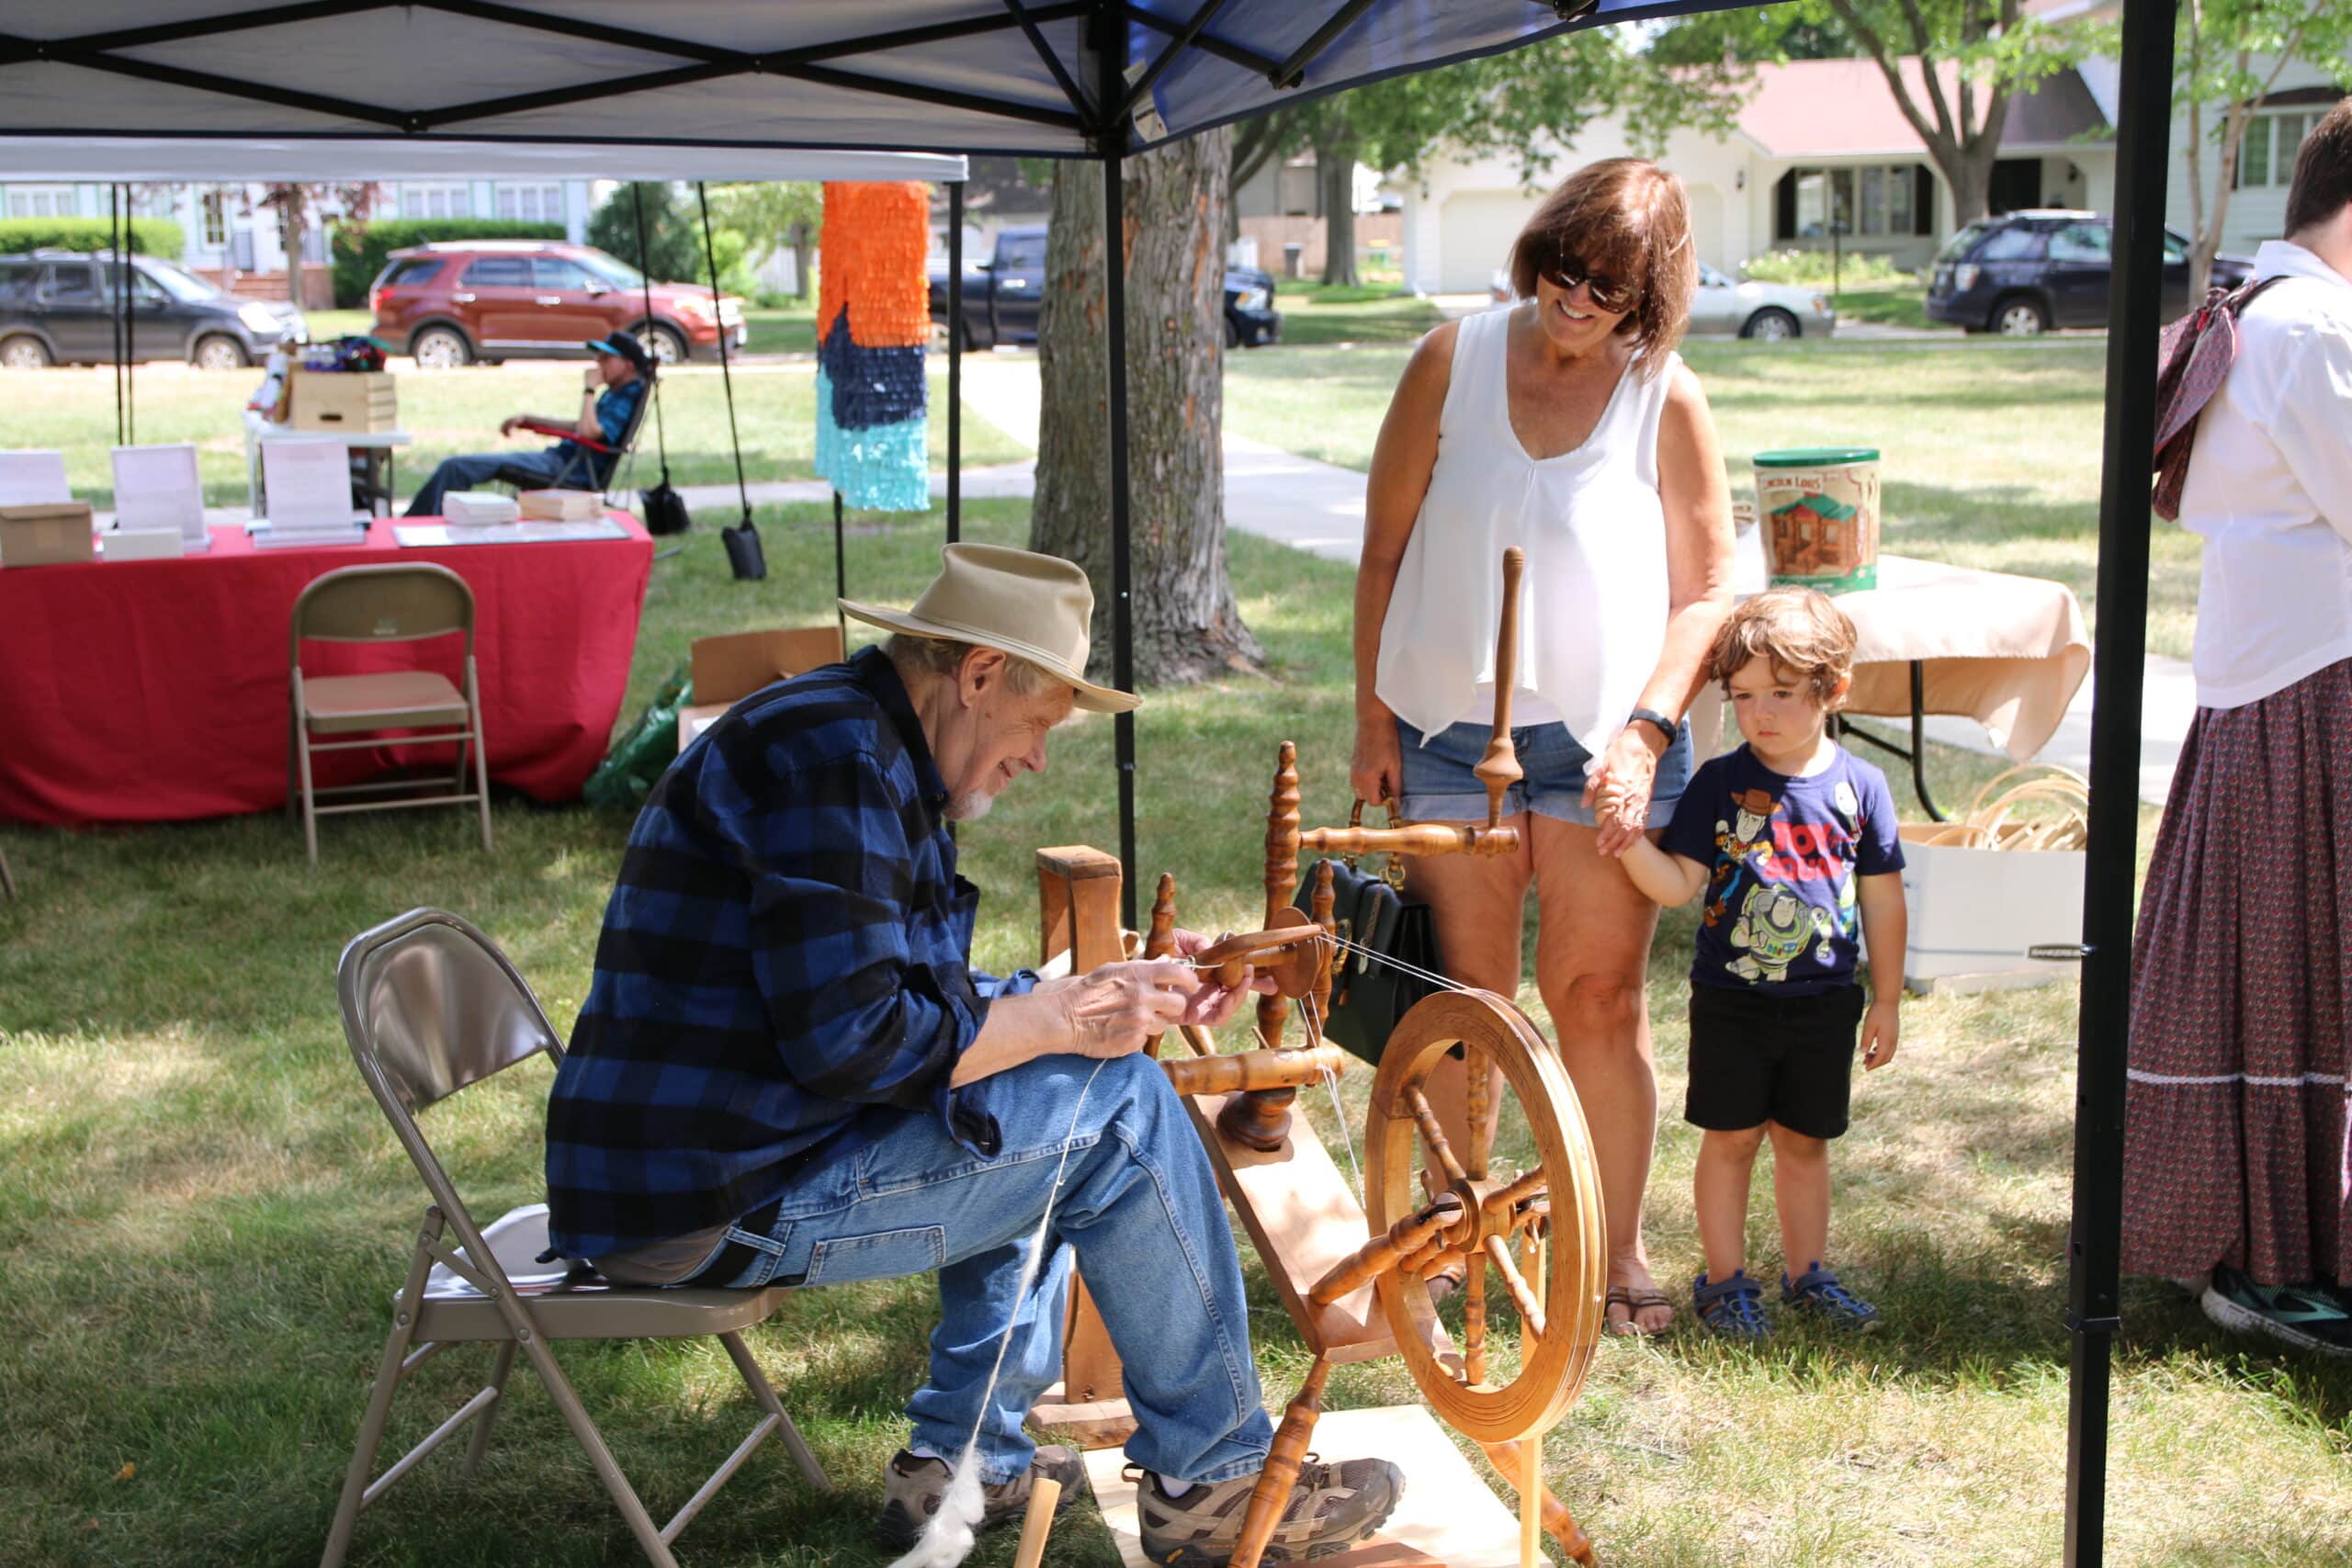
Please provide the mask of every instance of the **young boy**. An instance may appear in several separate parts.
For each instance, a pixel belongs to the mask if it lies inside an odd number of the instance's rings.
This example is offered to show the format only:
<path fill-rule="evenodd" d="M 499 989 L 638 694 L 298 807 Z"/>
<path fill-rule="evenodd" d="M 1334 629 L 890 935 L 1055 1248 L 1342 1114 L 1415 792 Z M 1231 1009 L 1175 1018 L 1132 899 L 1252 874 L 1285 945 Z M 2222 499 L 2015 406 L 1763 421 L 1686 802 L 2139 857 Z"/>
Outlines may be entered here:
<path fill-rule="evenodd" d="M 1699 1318 L 1719 1335 L 1755 1338 L 1769 1335 L 1760 1286 L 1745 1273 L 1746 1219 L 1753 1161 L 1768 1135 L 1774 1150 L 1774 1187 L 1784 1247 L 1782 1304 L 1855 1329 L 1873 1326 L 1877 1310 L 1847 1292 L 1825 1263 L 1830 1199 L 1827 1143 L 1846 1131 L 1858 1021 L 1865 1068 L 1883 1066 L 1895 1055 L 1906 926 L 1895 815 L 1884 774 L 1829 739 L 1826 724 L 1848 694 L 1856 636 L 1851 621 L 1818 591 L 1785 587 L 1755 596 L 1736 609 L 1711 648 L 1702 675 L 1724 685 L 1747 744 L 1698 768 L 1658 845 L 1639 837 L 1623 853 L 1632 881 L 1663 906 L 1705 895 L 1692 971 L 1687 1120 L 1704 1130 L 1696 1172 L 1696 1213 L 1707 1265 L 1693 1287 Z M 1857 976 L 1857 915 L 1870 949 L 1871 996 L 1866 1011 Z"/>

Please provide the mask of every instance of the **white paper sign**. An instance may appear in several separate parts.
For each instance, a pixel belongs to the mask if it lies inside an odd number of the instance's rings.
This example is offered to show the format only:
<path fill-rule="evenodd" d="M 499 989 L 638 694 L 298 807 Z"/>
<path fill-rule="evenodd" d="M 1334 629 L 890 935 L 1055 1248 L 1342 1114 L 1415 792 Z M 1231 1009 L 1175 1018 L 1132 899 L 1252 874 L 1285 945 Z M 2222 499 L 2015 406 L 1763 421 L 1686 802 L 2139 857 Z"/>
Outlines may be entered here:
<path fill-rule="evenodd" d="M 364 514 L 353 506 L 348 446 L 333 439 L 266 440 L 260 445 L 269 523 L 274 530 L 329 527 L 346 528 Z"/>
<path fill-rule="evenodd" d="M 61 451 L 0 451 L 0 506 L 69 502 L 73 500 Z"/>
<path fill-rule="evenodd" d="M 115 491 L 116 528 L 124 531 L 167 529 L 178 532 L 185 540 L 199 544 L 208 543 L 195 446 L 189 444 L 113 447 L 112 455 Z"/>

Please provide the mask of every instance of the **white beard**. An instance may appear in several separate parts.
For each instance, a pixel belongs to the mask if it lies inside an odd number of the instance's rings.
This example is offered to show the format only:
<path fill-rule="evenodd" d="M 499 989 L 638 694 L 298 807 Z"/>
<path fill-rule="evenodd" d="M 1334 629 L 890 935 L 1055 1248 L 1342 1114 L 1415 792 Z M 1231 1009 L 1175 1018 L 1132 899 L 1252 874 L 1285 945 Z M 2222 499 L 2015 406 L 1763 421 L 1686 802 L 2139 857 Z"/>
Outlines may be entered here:
<path fill-rule="evenodd" d="M 982 790 L 975 790 L 953 800 L 944 814 L 948 820 L 959 822 L 973 822 L 984 818 L 993 807 L 995 796 Z"/>

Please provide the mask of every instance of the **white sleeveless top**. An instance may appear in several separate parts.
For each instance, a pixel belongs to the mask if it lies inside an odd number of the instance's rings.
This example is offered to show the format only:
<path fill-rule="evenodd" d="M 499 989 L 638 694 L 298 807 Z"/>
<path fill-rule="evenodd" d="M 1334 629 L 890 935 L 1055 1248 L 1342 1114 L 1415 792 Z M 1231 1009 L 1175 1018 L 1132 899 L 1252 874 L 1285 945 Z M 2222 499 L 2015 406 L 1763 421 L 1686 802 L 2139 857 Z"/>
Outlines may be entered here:
<path fill-rule="evenodd" d="M 1502 550 L 1514 543 L 1525 550 L 1515 688 L 1541 705 L 1523 716 L 1515 698 L 1514 724 L 1558 718 L 1585 750 L 1596 756 L 1624 725 L 1662 652 L 1670 611 L 1665 525 L 1656 459 L 1658 426 L 1678 356 L 1670 354 L 1660 375 L 1645 378 L 1638 355 L 1625 368 L 1592 434 L 1576 449 L 1544 460 L 1529 457 L 1510 423 L 1506 346 L 1512 310 L 1496 309 L 1459 321 L 1435 464 L 1392 594 L 1376 665 L 1375 692 L 1396 715 L 1427 734 L 1490 714 L 1496 634 L 1500 616 Z"/>

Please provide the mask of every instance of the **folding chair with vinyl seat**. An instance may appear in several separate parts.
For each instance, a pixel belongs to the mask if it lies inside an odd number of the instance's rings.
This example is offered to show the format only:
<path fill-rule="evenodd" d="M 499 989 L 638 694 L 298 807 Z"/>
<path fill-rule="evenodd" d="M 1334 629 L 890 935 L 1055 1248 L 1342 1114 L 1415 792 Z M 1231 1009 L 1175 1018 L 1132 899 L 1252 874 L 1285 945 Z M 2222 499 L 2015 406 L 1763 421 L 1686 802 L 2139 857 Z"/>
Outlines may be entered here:
<path fill-rule="evenodd" d="M 615 444 L 579 437 L 572 429 L 557 423 L 526 418 L 520 427 L 572 442 L 573 450 L 553 479 L 530 469 L 503 469 L 493 475 L 492 482 L 507 486 L 512 491 L 546 489 L 612 491 L 619 488 L 613 483 L 626 463 L 633 468 L 637 440 L 657 393 L 655 372 L 645 373 L 646 390 L 638 400 Z"/>
<path fill-rule="evenodd" d="M 458 574 L 445 567 L 423 563 L 346 568 L 322 574 L 305 588 L 293 607 L 289 635 L 290 694 L 288 809 L 300 811 L 310 863 L 318 863 L 316 819 L 320 815 L 439 805 L 477 805 L 483 852 L 492 849 L 485 751 L 475 658 L 475 604 L 470 589 Z M 318 788 L 312 783 L 313 752 L 452 741 L 458 749 L 450 793 L 321 806 L 321 798 L 418 789 L 418 781 L 407 778 Z M 410 670 L 343 676 L 306 676 L 300 662 L 304 641 L 377 643 L 421 640 L 453 634 L 463 635 L 463 690 L 435 671 Z M 472 758 L 473 788 L 466 789 L 469 750 Z"/>
<path fill-rule="evenodd" d="M 832 1488 L 741 1336 L 771 1315 L 788 1290 L 624 1289 L 587 1272 L 534 1262 L 548 1245 L 546 1205 L 519 1207 L 481 1228 L 416 1124 L 418 1111 L 541 1053 L 560 1064 L 563 1049 L 531 990 L 503 954 L 477 929 L 453 913 L 419 908 L 355 937 L 339 960 L 338 992 L 344 1024 L 357 1067 L 431 1195 L 406 1272 L 321 1565 L 336 1568 L 347 1551 L 356 1517 L 429 1452 L 472 1422 L 464 1474 L 479 1468 L 518 1348 L 531 1364 L 650 1562 L 674 1568 L 670 1543 L 766 1438 L 779 1433 L 805 1480 L 821 1491 Z M 702 1337 L 718 1337 L 763 1413 L 757 1426 L 665 1526 L 655 1526 L 550 1350 L 559 1340 Z M 449 1345 L 470 1341 L 496 1346 L 489 1382 L 379 1478 L 369 1480 L 396 1388 L 410 1371 Z"/>

